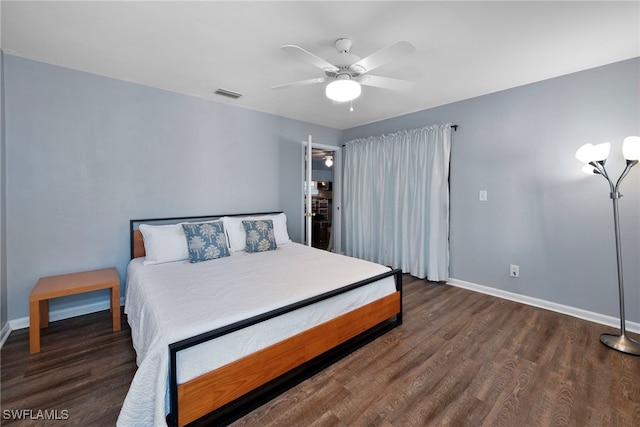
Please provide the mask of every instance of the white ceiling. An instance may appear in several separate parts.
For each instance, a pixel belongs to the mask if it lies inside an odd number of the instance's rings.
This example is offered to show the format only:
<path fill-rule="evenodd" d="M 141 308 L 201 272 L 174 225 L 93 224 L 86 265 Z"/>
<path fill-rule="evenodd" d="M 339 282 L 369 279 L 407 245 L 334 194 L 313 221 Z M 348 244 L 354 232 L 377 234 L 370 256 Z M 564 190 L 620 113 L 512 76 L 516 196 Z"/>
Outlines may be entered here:
<path fill-rule="evenodd" d="M 1 43 L 5 53 L 207 99 L 340 129 L 344 129 L 634 57 L 640 56 L 640 1 L 550 2 L 419 1 L 403 2 L 386 1 L 327 2 L 290 1 L 280 2 L 212 1 L 184 2 L 5 1 L 1 3 Z M 275 85 L 323 76 L 321 70 L 300 61 L 280 49 L 284 44 L 296 44 L 323 58 L 335 56 L 334 40 L 345 36 L 353 40 L 352 53 L 364 57 L 397 41 L 406 40 L 416 46 L 416 52 L 396 62 L 382 66 L 371 74 L 415 81 L 415 88 L 408 94 L 364 86 L 362 96 L 354 102 L 354 111 L 349 113 L 349 105 L 335 105 L 324 96 L 324 84 L 278 90 L 269 89 Z M 218 87 L 245 94 L 239 100 L 232 100 L 212 94 Z"/>

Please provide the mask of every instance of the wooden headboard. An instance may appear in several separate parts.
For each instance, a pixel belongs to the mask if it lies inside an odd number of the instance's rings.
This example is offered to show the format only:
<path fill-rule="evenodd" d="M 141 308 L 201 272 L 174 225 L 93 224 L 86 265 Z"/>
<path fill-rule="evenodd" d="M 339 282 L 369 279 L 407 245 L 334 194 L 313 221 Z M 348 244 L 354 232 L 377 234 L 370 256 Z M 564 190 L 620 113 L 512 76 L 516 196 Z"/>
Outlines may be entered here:
<path fill-rule="evenodd" d="M 131 250 L 132 248 L 131 259 L 145 256 L 144 240 L 142 234 L 139 230 L 132 230 L 132 243 Z"/>
<path fill-rule="evenodd" d="M 202 221 L 219 219 L 224 216 L 242 216 L 265 215 L 269 215 L 283 213 L 281 210 L 276 212 L 250 213 L 234 214 L 212 215 L 180 217 L 163 218 L 141 219 L 134 219 L 130 220 L 130 249 L 131 259 L 145 256 L 144 240 L 142 234 L 137 228 L 141 224 L 148 224 L 153 225 L 168 224 L 182 222 L 194 221 L 198 222 Z"/>

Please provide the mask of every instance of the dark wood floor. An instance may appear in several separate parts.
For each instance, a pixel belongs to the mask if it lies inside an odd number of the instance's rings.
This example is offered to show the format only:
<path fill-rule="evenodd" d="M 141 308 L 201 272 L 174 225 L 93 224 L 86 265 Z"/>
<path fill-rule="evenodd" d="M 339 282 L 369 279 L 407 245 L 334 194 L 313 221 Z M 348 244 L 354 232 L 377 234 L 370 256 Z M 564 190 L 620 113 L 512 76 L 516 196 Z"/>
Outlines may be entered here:
<path fill-rule="evenodd" d="M 348 426 L 352 425 L 387 426 L 640 426 L 640 358 L 610 350 L 599 342 L 599 334 L 613 329 L 567 316 L 449 286 L 425 282 L 405 276 L 404 299 L 404 324 L 236 422 L 236 426 Z M 110 315 L 107 311 L 53 323 L 42 333 L 42 354 L 29 355 L 28 330 L 14 331 L 4 345 L 1 355 L 2 426 L 53 425 L 110 426 L 114 424 L 136 368 L 129 327 L 123 319 L 123 331 L 110 333 Z M 7 410 L 40 410 L 68 411 L 68 419 L 57 421 L 13 421 L 6 418 Z"/>

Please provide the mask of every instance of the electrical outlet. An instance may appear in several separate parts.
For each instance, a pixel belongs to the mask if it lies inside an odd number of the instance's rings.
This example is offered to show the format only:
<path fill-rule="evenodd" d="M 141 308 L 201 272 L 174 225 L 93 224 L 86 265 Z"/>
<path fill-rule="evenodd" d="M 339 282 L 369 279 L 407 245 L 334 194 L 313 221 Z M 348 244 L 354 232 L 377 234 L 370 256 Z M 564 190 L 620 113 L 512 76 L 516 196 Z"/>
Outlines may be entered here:
<path fill-rule="evenodd" d="M 479 190 L 479 201 L 481 201 L 486 202 L 488 199 L 487 190 Z"/>
<path fill-rule="evenodd" d="M 510 267 L 510 277 L 517 278 L 519 277 L 519 266 L 517 265 L 511 264 Z"/>

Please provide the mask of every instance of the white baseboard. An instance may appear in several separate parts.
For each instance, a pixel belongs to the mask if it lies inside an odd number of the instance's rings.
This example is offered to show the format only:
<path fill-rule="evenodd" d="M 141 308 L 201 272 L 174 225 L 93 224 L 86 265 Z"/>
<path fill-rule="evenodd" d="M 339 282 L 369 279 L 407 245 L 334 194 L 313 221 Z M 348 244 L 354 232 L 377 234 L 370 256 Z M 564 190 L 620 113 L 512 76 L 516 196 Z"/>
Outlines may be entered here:
<path fill-rule="evenodd" d="M 620 322 L 619 318 L 614 317 L 552 302 L 507 291 L 452 278 L 446 282 L 450 285 L 478 292 L 521 303 L 576 317 L 585 320 L 617 328 L 620 328 Z M 626 328 L 629 332 L 640 333 L 640 323 L 626 321 Z"/>
<path fill-rule="evenodd" d="M 0 332 L 0 348 L 2 348 L 2 347 L 9 336 L 12 330 L 9 323 L 7 321 Z"/>
<path fill-rule="evenodd" d="M 110 302 L 107 298 L 107 300 L 75 307 L 51 311 L 49 317 L 50 322 L 66 319 L 96 312 L 110 309 Z M 2 339 L 0 342 L 0 349 L 11 331 L 30 327 L 29 326 L 29 317 L 27 316 L 18 319 L 10 320 L 5 326 L 2 331 Z M 124 305 L 124 297 L 121 297 L 120 302 L 120 306 Z M 9 329 L 8 330 L 5 338 L 5 329 Z"/>
<path fill-rule="evenodd" d="M 617 328 L 620 326 L 619 318 L 592 312 L 585 310 L 548 301 L 511 292 L 452 278 L 446 282 L 450 285 L 517 302 L 545 309 L 601 324 Z M 110 301 L 106 301 L 76 307 L 52 311 L 50 314 L 50 321 L 56 321 L 105 310 L 110 309 Z M 29 327 L 29 316 L 8 321 L 0 332 L 0 349 L 3 346 L 11 331 Z M 631 332 L 640 333 L 640 323 L 626 321 L 626 329 Z M 124 305 L 124 298 L 121 298 L 121 305 Z"/>

